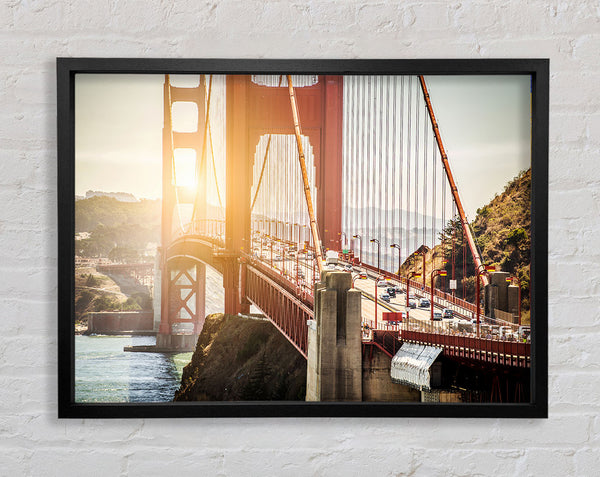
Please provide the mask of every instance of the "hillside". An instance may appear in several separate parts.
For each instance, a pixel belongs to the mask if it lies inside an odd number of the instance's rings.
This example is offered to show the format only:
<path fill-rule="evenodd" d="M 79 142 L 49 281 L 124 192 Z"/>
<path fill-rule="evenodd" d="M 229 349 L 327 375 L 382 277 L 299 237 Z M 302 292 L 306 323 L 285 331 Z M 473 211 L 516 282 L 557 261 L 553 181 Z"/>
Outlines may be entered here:
<path fill-rule="evenodd" d="M 190 364 L 184 368 L 181 387 L 175 394 L 175 401 L 226 401 L 249 400 L 305 400 L 306 360 L 268 320 L 221 314 L 214 314 L 207 317 Z"/>
<path fill-rule="evenodd" d="M 77 267 L 75 275 L 75 324 L 77 333 L 87 330 L 87 313 L 103 311 L 119 311 L 152 310 L 152 299 L 142 287 L 131 284 L 127 287 L 117 282 L 128 280 L 123 277 L 113 277 L 118 280 L 97 272 L 95 268 L 87 267 Z"/>
<path fill-rule="evenodd" d="M 487 205 L 477 211 L 477 215 L 472 224 L 473 229 L 485 263 L 496 265 L 497 269 L 517 275 L 520 280 L 529 283 L 530 245 L 530 228 L 531 224 L 530 207 L 531 179 L 531 169 L 518 176 L 506 186 L 504 192 L 498 195 Z"/>

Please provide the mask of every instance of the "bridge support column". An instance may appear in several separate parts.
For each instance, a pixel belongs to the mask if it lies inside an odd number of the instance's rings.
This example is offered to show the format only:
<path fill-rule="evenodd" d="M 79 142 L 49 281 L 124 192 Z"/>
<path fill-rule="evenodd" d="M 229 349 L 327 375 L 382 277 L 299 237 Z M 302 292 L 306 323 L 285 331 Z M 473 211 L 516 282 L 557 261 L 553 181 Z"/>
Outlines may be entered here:
<path fill-rule="evenodd" d="M 346 272 L 324 271 L 321 277 L 321 281 L 315 285 L 315 319 L 309 322 L 308 339 L 307 384 L 306 401 L 362 401 L 362 347 L 361 324 L 361 291 L 351 288 L 351 274 Z"/>
<path fill-rule="evenodd" d="M 156 345 L 159 349 L 182 350 L 191 351 L 195 349 L 198 336 L 202 329 L 205 319 L 205 297 L 206 267 L 203 263 L 184 261 L 175 261 L 171 265 L 167 265 L 161 275 L 161 286 L 167 292 L 160 295 L 169 297 L 162 300 L 161 319 Z"/>
<path fill-rule="evenodd" d="M 322 244 L 327 249 L 341 251 L 342 213 L 343 195 L 342 197 L 343 165 L 343 76 L 321 76 L 320 81 L 324 82 L 324 104 L 322 122 L 321 152 L 317 166 L 317 180 L 318 184 L 317 199 L 317 214 Z"/>
<path fill-rule="evenodd" d="M 243 75 L 228 75 L 226 82 L 227 108 L 226 183 L 225 244 L 226 252 L 229 256 L 225 260 L 223 274 L 223 284 L 225 291 L 225 314 L 249 313 L 249 306 L 241 296 L 240 279 L 240 266 L 238 259 L 242 253 L 250 252 L 250 236 L 252 159 L 254 151 L 249 144 L 248 117 L 248 87 L 250 83 L 250 77 Z"/>
<path fill-rule="evenodd" d="M 511 275 L 506 272 L 492 272 L 490 275 L 490 283 L 484 287 L 484 312 L 486 316 L 493 318 L 501 318 L 506 319 L 507 316 L 500 317 L 495 315 L 503 313 L 497 313 L 497 311 L 508 313 L 509 311 L 509 304 L 508 285 L 507 278 Z"/>

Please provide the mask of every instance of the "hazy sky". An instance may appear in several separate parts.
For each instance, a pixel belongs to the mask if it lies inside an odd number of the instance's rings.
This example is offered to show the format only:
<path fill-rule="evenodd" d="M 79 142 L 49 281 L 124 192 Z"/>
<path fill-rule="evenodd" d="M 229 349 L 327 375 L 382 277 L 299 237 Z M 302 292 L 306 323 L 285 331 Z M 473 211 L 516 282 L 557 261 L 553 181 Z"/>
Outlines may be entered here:
<path fill-rule="evenodd" d="M 489 202 L 495 194 L 503 191 L 506 183 L 521 171 L 530 167 L 531 161 L 530 138 L 530 76 L 436 76 L 425 77 L 440 132 L 463 203 L 469 217 L 473 219 L 475 210 Z"/>
<path fill-rule="evenodd" d="M 474 210 L 485 204 L 497 193 L 502 191 L 506 182 L 530 165 L 530 85 L 528 76 L 440 76 L 426 78 L 432 102 L 442 137 L 465 208 L 470 218 L 474 218 Z M 163 75 L 77 75 L 76 80 L 76 193 L 83 196 L 87 190 L 120 191 L 129 192 L 140 198 L 156 198 L 161 196 L 161 171 L 163 102 L 162 95 Z"/>

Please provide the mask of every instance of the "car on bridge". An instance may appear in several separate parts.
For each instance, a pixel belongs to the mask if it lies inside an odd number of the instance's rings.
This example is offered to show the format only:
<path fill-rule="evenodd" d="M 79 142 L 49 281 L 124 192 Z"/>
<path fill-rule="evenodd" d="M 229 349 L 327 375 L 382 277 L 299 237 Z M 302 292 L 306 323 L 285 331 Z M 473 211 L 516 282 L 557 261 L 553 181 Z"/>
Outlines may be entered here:
<path fill-rule="evenodd" d="M 436 321 L 441 321 L 442 319 L 442 313 L 440 312 L 435 311 L 433 314 L 433 320 Z"/>
<path fill-rule="evenodd" d="M 445 308 L 442 312 L 442 317 L 445 319 L 453 319 L 453 314 L 452 310 Z"/>
<path fill-rule="evenodd" d="M 430 306 L 430 300 L 426 298 L 421 298 L 419 301 L 419 307 L 424 308 L 429 308 Z"/>
<path fill-rule="evenodd" d="M 412 308 L 417 308 L 418 303 L 416 299 L 412 298 L 409 298 L 409 307 Z"/>
<path fill-rule="evenodd" d="M 380 281 L 379 283 L 378 281 L 377 287 L 384 288 L 388 287 L 388 283 L 385 281 Z"/>
<path fill-rule="evenodd" d="M 387 292 L 391 299 L 396 297 L 396 292 L 394 287 L 388 287 L 387 290 Z"/>
<path fill-rule="evenodd" d="M 380 299 L 384 301 L 389 303 L 390 301 L 390 295 L 387 293 L 384 293 L 380 294 Z"/>

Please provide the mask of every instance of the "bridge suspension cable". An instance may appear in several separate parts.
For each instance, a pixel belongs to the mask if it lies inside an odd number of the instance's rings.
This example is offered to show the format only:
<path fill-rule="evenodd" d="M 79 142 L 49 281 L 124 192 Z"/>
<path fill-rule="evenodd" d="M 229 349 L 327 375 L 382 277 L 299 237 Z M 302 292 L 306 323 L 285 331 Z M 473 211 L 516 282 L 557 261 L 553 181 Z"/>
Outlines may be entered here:
<path fill-rule="evenodd" d="M 208 131 L 210 147 L 211 155 L 211 160 L 213 171 L 213 175 L 215 183 L 215 187 L 219 205 L 219 210 L 223 219 L 225 215 L 221 197 L 216 168 L 214 151 L 212 135 L 212 130 L 211 126 L 210 117 L 207 112 L 206 118 L 208 126 Z M 213 75 L 211 73 L 209 81 L 209 86 L 207 94 L 207 104 L 210 103 L 211 92 L 212 88 Z"/>
<path fill-rule="evenodd" d="M 254 197 L 251 204 L 250 210 L 253 210 L 257 199 L 259 195 L 259 193 L 261 186 L 268 157 L 270 149 L 272 134 L 269 135 L 264 155 L 263 161 L 259 178 Z M 282 82 L 283 78 L 283 75 L 279 75 L 279 82 L 278 87 L 281 87 Z"/>
<path fill-rule="evenodd" d="M 315 253 L 319 275 L 323 270 L 323 264 L 322 249 L 311 197 L 310 188 L 306 166 L 304 152 L 302 144 L 299 118 L 297 105 L 291 75 L 287 75 L 289 93 L 294 123 L 294 127 L 301 171 L 303 183 L 305 198 L 309 216 L 311 230 L 315 249 Z"/>
<path fill-rule="evenodd" d="M 204 129 L 201 153 L 200 162 L 196 161 L 196 189 L 193 209 L 192 214 L 192 222 L 196 221 L 196 217 L 200 192 L 200 175 L 206 160 L 206 154 L 208 134 L 212 87 L 212 75 L 210 75 L 208 91 L 208 96 L 206 105 Z"/>

